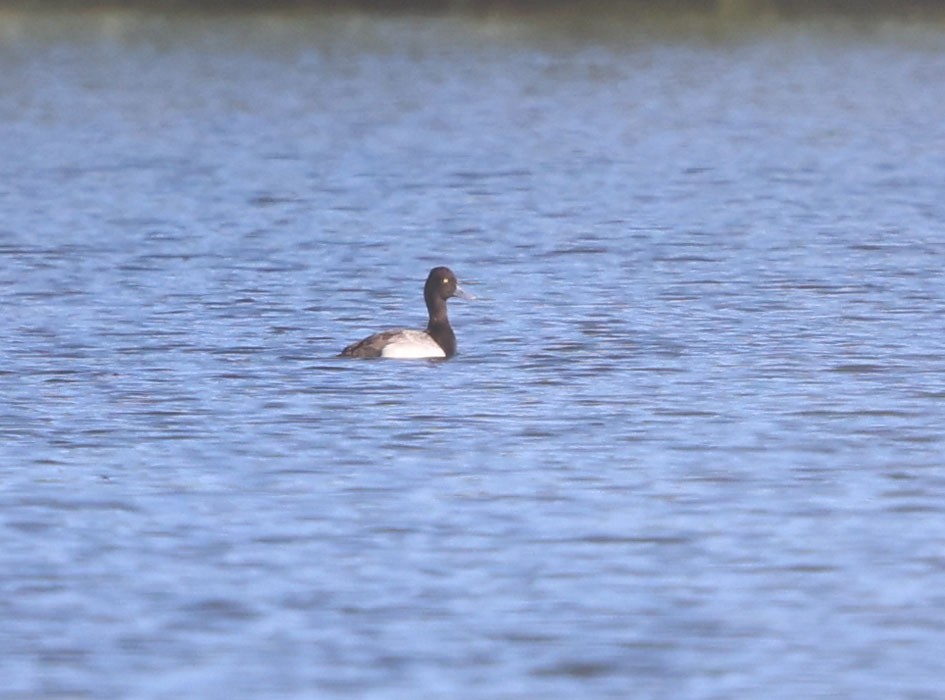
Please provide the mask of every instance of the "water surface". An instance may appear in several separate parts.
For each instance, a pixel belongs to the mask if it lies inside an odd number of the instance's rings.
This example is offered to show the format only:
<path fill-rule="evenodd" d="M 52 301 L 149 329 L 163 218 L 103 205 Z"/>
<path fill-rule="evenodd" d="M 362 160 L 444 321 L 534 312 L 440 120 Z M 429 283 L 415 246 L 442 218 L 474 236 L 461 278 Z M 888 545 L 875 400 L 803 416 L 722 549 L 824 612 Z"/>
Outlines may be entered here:
<path fill-rule="evenodd" d="M 821 21 L 753 25 L 594 23 L 575 32 L 533 19 L 341 15 L 143 16 L 132 14 L 7 15 L 0 36 L 0 292 L 3 365 L 0 369 L 0 666 L 4 698 L 323 697 L 935 698 L 941 689 L 945 570 L 943 402 L 945 103 L 945 33 L 919 24 Z M 449 362 L 359 362 L 334 357 L 345 344 L 381 327 L 424 324 L 421 290 L 427 270 L 448 263 L 480 299 L 449 306 L 461 353 Z"/>

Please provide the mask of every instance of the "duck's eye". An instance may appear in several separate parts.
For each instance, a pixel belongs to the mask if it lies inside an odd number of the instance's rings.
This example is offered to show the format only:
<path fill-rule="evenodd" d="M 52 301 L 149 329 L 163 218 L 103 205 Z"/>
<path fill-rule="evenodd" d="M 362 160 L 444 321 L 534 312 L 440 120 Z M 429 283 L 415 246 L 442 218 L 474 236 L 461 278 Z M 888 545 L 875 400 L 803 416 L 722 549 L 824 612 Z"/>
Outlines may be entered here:
<path fill-rule="evenodd" d="M 449 279 L 447 278 L 443 278 L 442 280 L 443 284 L 447 284 L 449 283 Z"/>

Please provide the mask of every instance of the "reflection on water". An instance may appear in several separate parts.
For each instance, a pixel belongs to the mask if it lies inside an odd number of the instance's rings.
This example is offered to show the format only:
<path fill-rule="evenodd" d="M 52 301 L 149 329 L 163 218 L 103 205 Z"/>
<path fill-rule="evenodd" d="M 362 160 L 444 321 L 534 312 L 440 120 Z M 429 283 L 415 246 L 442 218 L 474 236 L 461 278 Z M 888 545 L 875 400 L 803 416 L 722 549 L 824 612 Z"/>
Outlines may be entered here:
<path fill-rule="evenodd" d="M 0 79 L 0 239 L 3 357 L 0 373 L 1 575 L 5 691 L 15 697 L 278 696 L 625 697 L 809 696 L 933 697 L 942 683 L 937 615 L 942 606 L 943 240 L 940 236 L 945 34 L 922 24 L 799 21 L 718 31 L 719 24 L 617 23 L 552 33 L 533 18 L 278 14 L 182 17 L 118 14 L 4 15 Z M 381 327 L 423 324 L 422 279 L 433 264 L 449 264 L 480 299 L 450 306 L 461 354 L 449 362 L 351 362 L 335 357 L 343 345 Z"/>

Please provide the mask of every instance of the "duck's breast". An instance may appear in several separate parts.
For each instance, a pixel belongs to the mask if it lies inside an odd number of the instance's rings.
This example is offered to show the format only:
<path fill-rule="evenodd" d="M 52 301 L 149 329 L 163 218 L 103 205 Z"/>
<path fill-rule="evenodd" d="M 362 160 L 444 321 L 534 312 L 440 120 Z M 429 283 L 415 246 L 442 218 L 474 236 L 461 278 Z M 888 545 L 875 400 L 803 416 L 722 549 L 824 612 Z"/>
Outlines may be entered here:
<path fill-rule="evenodd" d="M 442 358 L 446 357 L 444 350 L 429 334 L 423 331 L 403 330 L 390 337 L 381 350 L 381 357 L 393 359 L 421 359 Z"/>

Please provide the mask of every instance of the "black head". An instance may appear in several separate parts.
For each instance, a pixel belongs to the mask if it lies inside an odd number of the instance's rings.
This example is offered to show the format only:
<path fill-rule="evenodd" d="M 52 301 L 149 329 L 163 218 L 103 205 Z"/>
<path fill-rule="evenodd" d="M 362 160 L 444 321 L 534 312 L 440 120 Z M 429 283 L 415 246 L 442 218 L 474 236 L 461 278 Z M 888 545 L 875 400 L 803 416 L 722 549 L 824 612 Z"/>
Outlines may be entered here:
<path fill-rule="evenodd" d="M 445 300 L 454 296 L 463 296 L 464 293 L 459 286 L 455 275 L 448 267 L 435 267 L 430 272 L 425 285 L 424 291 L 424 295 L 427 300 L 438 299 Z"/>

